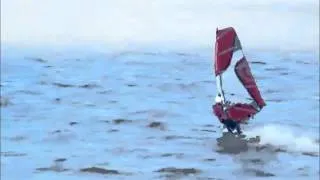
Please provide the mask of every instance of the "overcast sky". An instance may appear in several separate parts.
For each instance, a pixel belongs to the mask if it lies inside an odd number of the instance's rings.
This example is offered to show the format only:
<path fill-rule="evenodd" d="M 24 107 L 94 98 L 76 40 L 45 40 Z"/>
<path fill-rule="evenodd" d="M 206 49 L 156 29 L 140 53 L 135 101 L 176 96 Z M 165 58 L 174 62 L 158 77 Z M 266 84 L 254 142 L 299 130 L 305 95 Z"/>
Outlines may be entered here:
<path fill-rule="evenodd" d="M 239 0 L 134 0 L 16 0 L 1 0 L 1 42 L 37 44 L 71 44 L 81 42 L 121 44 L 130 42 L 139 44 L 148 43 L 155 44 L 159 43 L 166 44 L 186 44 L 197 47 L 210 46 L 215 38 L 215 27 L 221 27 L 232 26 L 236 28 L 241 41 L 245 46 L 253 48 L 268 48 L 318 50 L 319 44 L 319 0 L 267 0 L 263 1 Z"/>

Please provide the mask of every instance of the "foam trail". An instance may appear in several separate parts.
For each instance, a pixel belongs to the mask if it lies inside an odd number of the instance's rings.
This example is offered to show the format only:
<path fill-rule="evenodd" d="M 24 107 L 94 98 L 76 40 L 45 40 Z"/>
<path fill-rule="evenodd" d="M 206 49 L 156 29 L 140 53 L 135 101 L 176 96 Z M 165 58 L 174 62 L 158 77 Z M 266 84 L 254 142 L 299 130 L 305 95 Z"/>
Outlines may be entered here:
<path fill-rule="evenodd" d="M 284 148 L 289 151 L 298 152 L 304 152 L 319 153 L 319 143 L 317 143 L 315 139 L 310 136 L 306 134 L 302 134 L 298 135 L 294 133 L 293 129 L 289 127 L 272 124 L 271 124 L 260 127 L 257 127 L 253 129 L 248 131 L 247 134 L 249 137 L 256 136 L 260 136 L 261 140 L 260 144 L 263 145 L 269 144 L 273 146 Z"/>

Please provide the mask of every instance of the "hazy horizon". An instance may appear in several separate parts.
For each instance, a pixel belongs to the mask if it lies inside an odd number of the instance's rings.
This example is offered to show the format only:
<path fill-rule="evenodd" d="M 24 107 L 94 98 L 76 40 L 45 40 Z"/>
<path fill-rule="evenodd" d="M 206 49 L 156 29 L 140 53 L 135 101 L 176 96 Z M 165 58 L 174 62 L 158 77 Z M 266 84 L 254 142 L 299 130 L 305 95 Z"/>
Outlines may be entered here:
<path fill-rule="evenodd" d="M 163 44 L 169 46 L 205 47 L 212 46 L 215 39 L 215 29 L 230 26 L 235 27 L 242 43 L 248 48 L 291 50 L 306 50 L 319 51 L 319 2 L 311 0 L 279 1 L 265 1 L 253 2 L 246 0 L 234 2 L 230 0 L 222 2 L 205 0 L 200 2 L 192 0 L 176 1 L 172 2 L 168 0 L 162 1 L 158 0 L 150 1 L 143 0 L 133 1 L 107 1 L 97 0 L 93 1 L 75 0 L 67 1 L 55 0 L 41 1 L 31 0 L 27 1 L 9 0 L 2 0 L 1 5 L 1 39 L 2 43 L 19 45 L 23 44 L 32 45 L 56 45 L 54 46 L 85 44 L 106 44 L 119 47 L 132 44 L 137 45 L 152 45 Z"/>

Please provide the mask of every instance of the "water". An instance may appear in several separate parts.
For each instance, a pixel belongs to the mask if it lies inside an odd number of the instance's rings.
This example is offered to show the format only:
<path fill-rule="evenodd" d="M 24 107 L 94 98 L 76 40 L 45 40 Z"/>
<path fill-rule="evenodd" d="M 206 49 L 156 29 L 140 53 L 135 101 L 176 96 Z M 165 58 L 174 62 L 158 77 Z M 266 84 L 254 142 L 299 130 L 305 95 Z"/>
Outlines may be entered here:
<path fill-rule="evenodd" d="M 171 51 L 161 52 L 155 48 L 150 50 L 97 53 L 79 50 L 80 54 L 64 51 L 57 53 L 49 53 L 44 50 L 38 50 L 31 53 L 26 50 L 12 49 L 2 52 L 1 69 L 1 178 L 6 179 L 169 179 L 256 179 L 260 177 L 267 177 L 273 179 L 319 179 L 319 88 L 319 58 L 310 52 L 281 52 L 249 51 L 247 57 L 267 105 L 243 130 L 250 136 L 260 135 L 261 141 L 259 145 L 250 145 L 247 150 L 234 154 L 226 153 L 217 146 L 216 138 L 221 137 L 220 125 L 212 113 L 211 107 L 216 93 L 215 82 L 212 72 L 212 50 L 204 50 L 192 52 Z M 62 158 L 66 159 L 62 162 L 54 161 Z"/>

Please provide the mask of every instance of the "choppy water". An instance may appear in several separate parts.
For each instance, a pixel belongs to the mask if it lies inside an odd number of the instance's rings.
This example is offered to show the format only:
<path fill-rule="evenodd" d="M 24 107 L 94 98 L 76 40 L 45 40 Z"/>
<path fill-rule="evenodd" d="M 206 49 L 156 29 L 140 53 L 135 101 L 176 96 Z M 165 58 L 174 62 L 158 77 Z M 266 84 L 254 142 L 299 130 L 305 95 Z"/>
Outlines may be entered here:
<path fill-rule="evenodd" d="M 229 153 L 217 145 L 216 139 L 221 137 L 220 125 L 211 112 L 211 107 L 215 94 L 215 83 L 212 71 L 211 50 L 198 53 L 178 52 L 136 51 L 116 53 L 76 55 L 65 54 L 47 55 L 41 51 L 28 55 L 15 50 L 8 52 L 2 52 L 1 65 L 1 178 L 6 179 L 180 179 L 255 179 L 261 177 L 276 179 L 319 179 L 319 173 L 319 83 L 319 58 L 311 53 L 299 52 L 278 53 L 274 52 L 248 52 L 248 58 L 267 105 L 243 130 L 249 135 L 261 137 L 261 143 L 238 153 Z"/>

